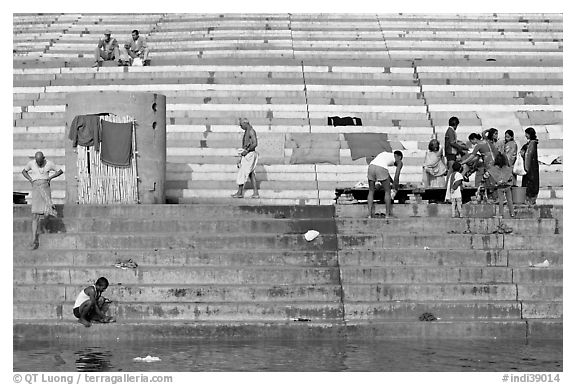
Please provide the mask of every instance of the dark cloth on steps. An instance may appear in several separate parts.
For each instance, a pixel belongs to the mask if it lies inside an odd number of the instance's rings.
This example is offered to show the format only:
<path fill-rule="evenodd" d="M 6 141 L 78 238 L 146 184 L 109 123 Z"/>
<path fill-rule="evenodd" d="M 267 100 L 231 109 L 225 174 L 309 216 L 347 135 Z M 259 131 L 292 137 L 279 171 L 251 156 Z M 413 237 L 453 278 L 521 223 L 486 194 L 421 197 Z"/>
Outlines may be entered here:
<path fill-rule="evenodd" d="M 106 121 L 102 121 L 101 140 L 101 161 L 106 164 L 113 166 L 125 167 L 130 165 L 130 159 L 132 152 L 132 123 L 115 123 Z"/>
<path fill-rule="evenodd" d="M 333 117 L 328 117 L 328 122 L 327 122 L 329 126 L 362 126 L 362 122 L 361 118 L 353 117 L 347 117 L 331 116 Z"/>
<path fill-rule="evenodd" d="M 387 134 L 373 133 L 345 133 L 344 136 L 350 149 L 352 160 L 356 160 L 362 158 L 362 157 L 375 156 L 384 151 L 388 152 L 392 152 L 392 148 L 388 140 Z"/>

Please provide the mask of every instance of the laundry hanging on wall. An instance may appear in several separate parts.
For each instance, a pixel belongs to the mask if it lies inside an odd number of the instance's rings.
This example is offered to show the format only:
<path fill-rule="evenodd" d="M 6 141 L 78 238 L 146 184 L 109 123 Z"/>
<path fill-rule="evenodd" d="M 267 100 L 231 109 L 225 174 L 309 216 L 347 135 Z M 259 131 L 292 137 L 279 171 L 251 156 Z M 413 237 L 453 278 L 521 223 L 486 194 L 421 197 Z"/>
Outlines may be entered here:
<path fill-rule="evenodd" d="M 126 167 L 130 166 L 130 160 L 132 152 L 132 135 L 133 123 L 118 123 L 102 120 L 101 125 L 101 161 L 106 164 L 119 167 Z"/>
<path fill-rule="evenodd" d="M 73 147 L 77 147 L 78 145 L 86 147 L 94 145 L 97 152 L 99 150 L 100 134 L 100 122 L 101 120 L 99 115 L 79 115 L 74 118 L 71 124 L 68 137 L 72 142 Z"/>
<path fill-rule="evenodd" d="M 95 146 L 86 147 L 82 146 L 77 149 L 78 204 L 114 204 L 118 203 L 131 204 L 138 203 L 138 177 L 136 159 L 136 147 L 134 121 L 130 116 L 119 117 L 115 115 L 109 114 L 102 117 L 101 128 L 107 127 L 101 132 L 106 132 L 101 143 L 103 151 L 95 152 Z M 127 165 L 130 167 L 113 165 L 103 161 L 102 156 L 110 155 L 111 152 L 113 160 L 121 160 L 122 165 Z M 118 134 L 125 136 L 126 131 L 130 134 L 128 146 L 125 142 L 125 137 L 118 140 Z M 115 141 L 119 141 L 118 146 L 112 146 L 108 145 Z M 129 156 L 128 161 L 124 157 L 127 152 Z M 120 131 L 109 132 L 119 127 Z"/>

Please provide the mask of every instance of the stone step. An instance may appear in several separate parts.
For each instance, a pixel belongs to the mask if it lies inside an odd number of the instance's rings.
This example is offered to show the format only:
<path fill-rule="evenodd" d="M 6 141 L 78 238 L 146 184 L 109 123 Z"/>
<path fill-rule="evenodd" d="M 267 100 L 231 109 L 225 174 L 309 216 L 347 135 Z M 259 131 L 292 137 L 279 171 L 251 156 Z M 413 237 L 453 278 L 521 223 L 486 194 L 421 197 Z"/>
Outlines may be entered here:
<path fill-rule="evenodd" d="M 393 204 L 393 214 L 400 218 L 409 217 L 451 217 L 451 205 L 445 204 Z M 520 205 L 515 205 L 516 215 L 517 219 L 534 218 L 555 218 L 553 206 L 549 205 L 538 205 L 534 206 Z M 492 204 L 481 204 L 477 205 L 469 204 L 463 204 L 463 217 L 486 218 L 495 217 L 498 213 L 498 205 Z M 363 204 L 335 204 L 336 217 L 341 218 L 367 218 L 368 214 L 367 205 Z M 375 213 L 380 213 L 385 214 L 385 205 L 376 203 L 375 206 Z M 506 209 L 504 215 L 508 214 Z M 378 220 L 384 220 L 383 217 Z"/>
<path fill-rule="evenodd" d="M 522 318 L 527 319 L 562 319 L 563 315 L 563 302 L 560 300 L 547 300 L 543 301 L 522 301 Z"/>
<path fill-rule="evenodd" d="M 165 205 L 56 205 L 59 217 L 72 218 L 76 217 L 81 218 L 146 218 L 151 219 L 156 217 L 161 218 L 184 219 L 193 216 L 201 218 L 226 219 L 231 217 L 242 218 L 302 218 L 334 218 L 334 207 L 327 207 L 281 206 L 255 206 L 247 205 L 246 201 L 232 200 L 233 204 L 223 204 Z M 13 218 L 30 217 L 31 205 L 13 205 Z"/>
<path fill-rule="evenodd" d="M 481 250 L 470 249 L 465 251 L 457 249 L 438 248 L 428 250 L 422 249 L 389 247 L 391 248 L 379 248 L 370 250 L 354 249 L 338 250 L 339 266 L 444 266 L 493 266 L 528 267 L 530 262 L 539 263 L 547 259 L 553 266 L 562 266 L 563 260 L 563 250 L 538 249 L 534 250 L 507 250 L 503 249 Z"/>
<path fill-rule="evenodd" d="M 318 321 L 342 320 L 342 309 L 340 303 L 308 303 L 304 302 L 287 304 L 270 302 L 264 303 L 244 302 L 222 303 L 172 303 L 168 302 L 146 303 L 129 302 L 112 304 L 108 313 L 118 319 L 143 320 L 180 320 L 189 322 L 200 321 L 290 321 L 296 318 L 303 318 Z M 73 302 L 68 303 L 56 302 L 15 303 L 13 310 L 13 319 L 56 319 L 72 321 L 76 319 L 72 312 Z"/>
<path fill-rule="evenodd" d="M 96 232 L 100 233 L 157 232 L 232 233 L 241 229 L 250 233 L 302 234 L 311 229 L 326 233 L 335 233 L 337 228 L 340 235 L 348 235 L 408 234 L 421 233 L 448 235 L 469 233 L 474 234 L 492 234 L 504 225 L 512 229 L 512 234 L 559 234 L 558 219 L 548 218 L 528 219 L 468 218 L 439 218 L 434 220 L 434 228 L 430 228 L 430 223 L 422 218 L 366 219 L 340 219 L 336 222 L 332 219 L 269 219 L 247 218 L 214 219 L 204 220 L 193 216 L 189 218 L 173 219 L 164 218 L 150 219 L 115 218 L 69 218 L 49 217 L 43 221 L 48 233 L 73 233 Z M 20 217 L 13 220 L 13 233 L 31 232 L 31 222 L 29 217 Z"/>
<path fill-rule="evenodd" d="M 524 303 L 526 301 L 561 301 L 563 297 L 563 287 L 561 283 L 551 283 L 544 285 L 540 283 L 534 284 L 516 284 L 518 293 L 518 299 Z"/>
<path fill-rule="evenodd" d="M 335 234 L 321 234 L 312 242 L 307 242 L 302 234 L 297 235 L 289 234 L 231 234 L 211 235 L 205 234 L 199 235 L 182 232 L 180 233 L 167 233 L 163 234 L 151 233 L 102 234 L 82 233 L 74 235 L 66 234 L 43 234 L 39 235 L 40 249 L 83 249 L 116 248 L 128 249 L 132 248 L 169 249 L 233 249 L 264 249 L 269 248 L 287 250 L 336 250 L 337 242 Z M 24 249 L 30 235 L 14 234 L 13 239 L 16 250 Z"/>
<path fill-rule="evenodd" d="M 116 323 L 103 325 L 95 324 L 90 328 L 80 328 L 76 321 L 68 320 L 24 319 L 20 318 L 14 323 L 13 334 L 19 340 L 30 340 L 49 341 L 58 338 L 68 340 L 81 340 L 92 342 L 115 341 L 120 338 L 131 340 L 150 339 L 151 335 L 159 339 L 204 337 L 213 338 L 278 338 L 305 339 L 324 338 L 335 339 L 344 334 L 351 338 L 359 339 L 388 340 L 392 338 L 415 339 L 425 338 L 438 339 L 504 338 L 536 340 L 549 338 L 562 339 L 563 320 L 554 319 L 504 320 L 468 320 L 423 322 L 406 320 L 398 321 L 381 321 L 375 322 L 356 320 L 351 320 L 345 323 L 332 320 L 325 322 L 296 322 L 288 321 L 216 322 L 198 321 L 194 322 L 161 320 L 152 321 L 132 320 L 120 320 Z"/>
<path fill-rule="evenodd" d="M 346 305 L 358 302 L 368 302 L 415 301 L 442 301 L 446 300 L 453 301 L 515 301 L 517 298 L 517 292 L 516 285 L 512 284 L 460 284 L 450 283 L 428 284 L 391 284 L 387 283 L 369 284 L 349 284 L 345 283 L 343 287 Z"/>
<path fill-rule="evenodd" d="M 521 319 L 521 304 L 515 301 L 433 301 L 419 302 L 395 301 L 393 302 L 351 302 L 345 305 L 345 318 L 348 320 L 369 320 L 373 321 L 384 320 L 418 320 L 419 316 L 426 312 L 431 313 L 441 320 L 500 319 Z"/>
<path fill-rule="evenodd" d="M 341 297 L 340 286 L 336 285 L 236 285 L 146 285 L 141 284 L 132 286 L 110 286 L 105 293 L 106 298 L 119 303 L 142 302 L 207 303 L 230 302 L 284 302 L 288 303 L 299 302 L 340 302 Z M 56 285 L 47 284 L 42 286 L 30 285 L 15 285 L 13 295 L 14 303 L 32 298 L 36 301 L 54 302 L 58 301 L 67 302 L 73 301 L 84 286 Z"/>
<path fill-rule="evenodd" d="M 90 249 L 86 250 L 78 249 L 53 249 L 40 252 L 25 250 L 13 250 L 13 266 L 26 267 L 59 266 L 91 267 L 96 268 L 112 266 L 118 262 L 130 259 L 137 263 L 139 267 L 180 267 L 203 266 L 221 267 L 280 266 L 337 267 L 337 252 L 320 250 L 308 251 L 270 249 L 261 250 L 253 249 L 248 251 L 244 249 L 232 250 L 180 250 L 160 249 L 156 251 L 149 249 Z"/>
<path fill-rule="evenodd" d="M 395 283 L 417 283 L 421 284 L 436 283 L 462 283 L 483 284 L 512 283 L 512 269 L 504 267 L 493 267 L 459 266 L 455 267 L 449 266 L 398 266 L 376 267 L 350 267 L 346 266 L 341 268 L 342 281 L 344 285 L 353 284 L 378 284 L 384 282 L 388 284 Z"/>
<path fill-rule="evenodd" d="M 338 240 L 338 245 L 340 249 L 354 248 L 359 249 L 388 248 L 396 247 L 405 248 L 422 248 L 427 249 L 446 248 L 467 250 L 472 249 L 486 250 L 489 249 L 519 249 L 523 250 L 533 248 L 534 236 L 510 234 L 451 234 L 439 237 L 438 235 L 430 234 L 392 234 L 384 233 L 380 234 L 339 235 Z M 558 250 L 562 250 L 563 244 L 563 236 L 547 234 L 538 236 L 538 247 L 543 249 Z"/>
<path fill-rule="evenodd" d="M 337 284 L 340 274 L 336 268 L 328 267 L 288 267 L 274 266 L 202 267 L 196 266 L 188 268 L 180 266 L 160 267 L 155 266 L 139 268 L 135 270 L 124 270 L 113 267 L 101 267 L 97 269 L 79 266 L 67 267 L 62 266 L 54 267 L 45 266 L 36 268 L 20 267 L 14 267 L 14 284 L 61 284 L 90 285 L 100 276 L 105 276 L 112 285 L 120 284 L 137 285 L 145 283 L 149 285 L 186 284 L 208 285 L 213 284 L 240 285 L 254 285 L 265 284 L 269 285 L 328 284 Z"/>
<path fill-rule="evenodd" d="M 337 221 L 338 230 L 339 234 L 370 234 L 404 232 L 409 233 L 447 234 L 462 233 L 466 231 L 470 233 L 476 233 L 489 234 L 497 230 L 498 226 L 504 225 L 512 229 L 513 234 L 558 234 L 558 220 L 553 218 L 521 219 L 477 218 L 437 218 L 433 220 L 433 226 L 431 226 L 430 220 L 425 220 L 421 218 L 377 218 L 371 219 L 367 218 L 349 219 L 339 218 Z"/>
<path fill-rule="evenodd" d="M 322 233 L 336 233 L 336 225 L 333 219 L 255 219 L 231 218 L 227 220 L 221 219 L 207 220 L 195 216 L 189 218 L 177 219 L 161 218 L 155 219 L 121 218 L 59 218 L 49 217 L 45 222 L 48 233 L 113 233 L 117 234 L 130 233 L 168 233 L 187 232 L 197 234 L 229 234 L 243 232 L 250 233 L 293 234 L 303 234 L 312 229 L 316 230 Z M 31 220 L 27 218 L 21 218 L 13 220 L 13 233 L 31 232 Z"/>
<path fill-rule="evenodd" d="M 513 282 L 520 284 L 537 284 L 548 285 L 561 283 L 563 279 L 563 270 L 562 266 L 552 265 L 547 268 L 523 267 L 517 267 L 513 269 Z"/>

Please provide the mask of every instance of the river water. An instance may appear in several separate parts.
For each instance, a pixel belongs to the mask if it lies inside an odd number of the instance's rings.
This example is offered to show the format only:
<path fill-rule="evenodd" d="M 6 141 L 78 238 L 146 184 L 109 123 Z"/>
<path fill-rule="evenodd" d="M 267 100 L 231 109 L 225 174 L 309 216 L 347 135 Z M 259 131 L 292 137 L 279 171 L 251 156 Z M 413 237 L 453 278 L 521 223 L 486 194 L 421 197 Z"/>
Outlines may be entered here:
<path fill-rule="evenodd" d="M 215 371 L 360 371 L 385 372 L 407 372 L 424 371 L 441 372 L 502 371 L 545 372 L 563 371 L 562 340 L 523 341 L 509 340 L 372 340 L 368 341 L 350 340 L 192 340 L 150 340 L 143 342 L 120 342 L 116 341 L 82 344 L 60 342 L 14 341 L 14 371 L 61 371 L 136 372 L 159 371 L 182 372 Z M 150 363 L 134 362 L 135 357 L 158 356 L 162 361 Z"/>

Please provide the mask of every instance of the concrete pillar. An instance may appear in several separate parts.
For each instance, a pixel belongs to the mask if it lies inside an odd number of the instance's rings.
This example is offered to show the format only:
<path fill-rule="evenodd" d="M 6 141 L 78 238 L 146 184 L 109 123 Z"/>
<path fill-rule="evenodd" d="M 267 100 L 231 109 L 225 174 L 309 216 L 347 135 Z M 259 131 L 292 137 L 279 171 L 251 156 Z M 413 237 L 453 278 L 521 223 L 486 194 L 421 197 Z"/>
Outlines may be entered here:
<path fill-rule="evenodd" d="M 136 160 L 139 179 L 138 185 L 139 201 L 144 204 L 165 204 L 166 156 L 166 97 L 160 94 L 141 92 L 108 92 L 101 91 L 68 94 L 66 100 L 66 136 L 65 140 L 66 186 L 66 204 L 78 204 L 78 188 L 76 159 L 77 155 L 68 136 L 71 124 L 75 116 L 80 115 L 104 113 L 109 113 L 121 116 L 131 116 L 136 120 L 135 129 L 137 155 Z"/>

